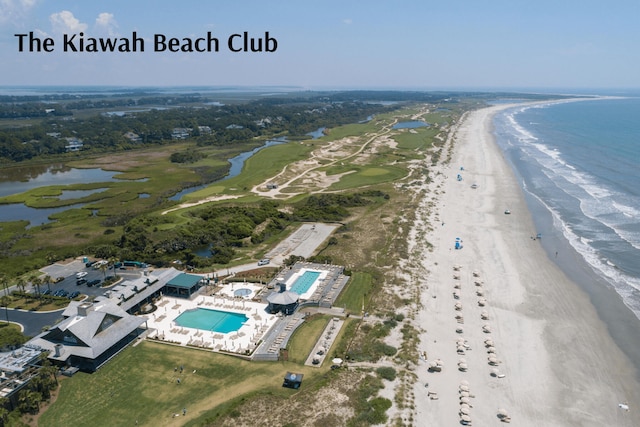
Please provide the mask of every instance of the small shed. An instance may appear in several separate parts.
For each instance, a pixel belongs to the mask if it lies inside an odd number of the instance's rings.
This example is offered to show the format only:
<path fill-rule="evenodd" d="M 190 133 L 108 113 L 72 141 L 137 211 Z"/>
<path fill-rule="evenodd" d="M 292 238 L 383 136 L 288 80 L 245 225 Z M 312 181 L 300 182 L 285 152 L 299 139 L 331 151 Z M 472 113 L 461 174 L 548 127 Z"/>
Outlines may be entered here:
<path fill-rule="evenodd" d="M 298 389 L 300 386 L 302 382 L 303 374 L 297 373 L 287 372 L 284 378 L 284 381 L 282 386 L 285 387 L 294 389 Z"/>

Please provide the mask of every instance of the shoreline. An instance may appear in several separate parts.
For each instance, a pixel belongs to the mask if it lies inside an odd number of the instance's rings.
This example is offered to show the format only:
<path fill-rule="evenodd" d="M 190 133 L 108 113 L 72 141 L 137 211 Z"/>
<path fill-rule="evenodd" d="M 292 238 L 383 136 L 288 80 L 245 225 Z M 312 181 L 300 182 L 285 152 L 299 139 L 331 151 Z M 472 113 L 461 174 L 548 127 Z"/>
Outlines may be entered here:
<path fill-rule="evenodd" d="M 427 201 L 421 202 L 417 214 L 417 227 L 432 228 L 427 238 L 434 248 L 432 253 L 414 237 L 411 244 L 422 250 L 422 268 L 428 272 L 427 283 L 421 298 L 422 309 L 416 320 L 422 329 L 420 350 L 428 356 L 417 368 L 418 379 L 415 387 L 417 419 L 428 425 L 460 425 L 462 408 L 478 426 L 500 423 L 498 409 L 505 409 L 516 426 L 608 425 L 627 426 L 640 425 L 640 409 L 633 405 L 640 400 L 640 385 L 636 379 L 636 367 L 616 343 L 585 290 L 569 278 L 549 256 L 540 241 L 530 238 L 535 227 L 532 213 L 513 170 L 492 135 L 492 117 L 498 111 L 520 105 L 549 103 L 547 102 L 495 106 L 469 112 L 459 123 L 451 164 L 440 167 L 439 179 L 429 189 L 435 193 L 436 210 L 430 213 Z M 428 372 L 428 367 L 438 358 L 444 366 L 441 372 Z M 470 397 L 463 396 L 458 385 L 468 383 Z M 463 240 L 463 249 L 452 249 L 457 236 Z M 630 411 L 623 410 L 617 405 L 630 402 Z M 505 377 L 492 376 L 494 368 Z M 455 179 L 458 172 L 463 176 L 462 182 Z M 484 342 L 492 339 L 490 349 Z M 465 370 L 459 369 L 462 358 Z M 477 190 L 469 187 L 477 182 Z M 512 214 L 503 214 L 508 207 Z M 479 307 L 482 297 L 486 302 Z"/>
<path fill-rule="evenodd" d="M 624 301 L 621 295 L 602 277 L 589 265 L 555 225 L 553 215 L 541 201 L 520 184 L 521 191 L 524 195 L 527 207 L 532 217 L 534 226 L 532 233 L 542 232 L 540 243 L 547 255 L 548 259 L 559 267 L 569 279 L 588 295 L 599 317 L 603 321 L 616 344 L 627 356 L 635 367 L 635 376 L 640 382 L 640 319 Z M 520 183 L 522 179 L 513 159 L 500 149 Z M 608 99 L 618 99 L 622 97 L 600 97 L 593 100 Z"/>

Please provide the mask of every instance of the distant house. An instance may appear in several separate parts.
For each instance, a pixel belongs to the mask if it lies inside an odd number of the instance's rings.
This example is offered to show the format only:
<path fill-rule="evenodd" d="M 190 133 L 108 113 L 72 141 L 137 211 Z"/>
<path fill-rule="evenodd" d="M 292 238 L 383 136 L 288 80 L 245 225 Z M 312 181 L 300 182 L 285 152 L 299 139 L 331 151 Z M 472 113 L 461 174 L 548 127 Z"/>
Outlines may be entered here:
<path fill-rule="evenodd" d="M 189 138 L 191 130 L 192 129 L 186 128 L 174 128 L 172 132 L 172 139 L 185 139 Z"/>
<path fill-rule="evenodd" d="M 126 133 L 123 136 L 133 142 L 141 142 L 142 140 L 142 138 L 137 134 L 133 132 L 130 131 Z"/>
<path fill-rule="evenodd" d="M 79 151 L 83 148 L 84 144 L 82 140 L 79 139 L 74 137 L 67 137 L 69 138 L 65 138 L 69 144 L 65 146 L 67 152 L 72 152 Z"/>
<path fill-rule="evenodd" d="M 75 367 L 86 372 L 93 372 L 139 336 L 143 330 L 142 325 L 146 322 L 146 318 L 130 315 L 122 308 L 108 300 L 95 303 L 72 301 L 62 315 L 65 319 L 47 331 L 42 333 L 28 342 L 30 346 L 50 351 L 48 358 L 55 364 Z"/>
<path fill-rule="evenodd" d="M 210 134 L 212 133 L 212 129 L 208 126 L 198 126 L 198 130 L 200 133 L 201 134 Z"/>

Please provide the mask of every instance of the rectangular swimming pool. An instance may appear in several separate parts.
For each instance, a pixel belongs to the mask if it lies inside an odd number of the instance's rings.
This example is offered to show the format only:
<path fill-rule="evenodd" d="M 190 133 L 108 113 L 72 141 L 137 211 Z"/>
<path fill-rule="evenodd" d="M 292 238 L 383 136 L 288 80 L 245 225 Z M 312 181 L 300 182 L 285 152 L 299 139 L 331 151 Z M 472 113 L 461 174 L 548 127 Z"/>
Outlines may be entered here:
<path fill-rule="evenodd" d="M 290 291 L 294 292 L 300 295 L 302 295 L 306 293 L 319 277 L 321 273 L 316 271 L 311 271 L 307 270 L 294 282 L 290 289 Z"/>
<path fill-rule="evenodd" d="M 175 320 L 176 324 L 183 327 L 205 330 L 222 333 L 227 333 L 236 331 L 240 329 L 244 323 L 248 321 L 248 317 L 244 314 L 201 308 L 188 310 L 179 315 Z"/>

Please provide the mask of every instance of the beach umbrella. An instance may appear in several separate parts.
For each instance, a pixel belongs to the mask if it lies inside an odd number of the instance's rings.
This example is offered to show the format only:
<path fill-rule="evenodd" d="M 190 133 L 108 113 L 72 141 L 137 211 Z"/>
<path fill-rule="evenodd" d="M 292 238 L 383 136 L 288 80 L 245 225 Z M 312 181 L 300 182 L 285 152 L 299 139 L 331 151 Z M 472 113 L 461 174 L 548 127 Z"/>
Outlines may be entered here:
<path fill-rule="evenodd" d="M 494 346 L 494 344 L 493 340 L 489 338 L 484 341 L 485 342 L 485 346 L 489 347 Z"/>
<path fill-rule="evenodd" d="M 462 304 L 460 303 L 456 303 L 455 305 L 455 309 L 457 310 L 461 310 L 462 308 Z"/>
<path fill-rule="evenodd" d="M 496 358 L 492 356 L 488 358 L 488 363 L 491 365 L 496 365 L 498 362 L 497 358 Z"/>
<path fill-rule="evenodd" d="M 469 397 L 470 395 L 470 393 L 466 391 L 462 391 L 458 393 L 460 393 L 460 396 L 465 397 Z"/>
<path fill-rule="evenodd" d="M 462 363 L 458 364 L 458 369 L 463 372 L 467 370 L 468 368 L 467 364 L 465 363 Z"/>
<path fill-rule="evenodd" d="M 464 391 L 469 392 L 469 387 L 466 385 L 462 385 L 459 387 L 459 391 Z"/>
<path fill-rule="evenodd" d="M 460 386 L 469 386 L 469 382 L 466 380 L 461 380 L 460 382 Z"/>
<path fill-rule="evenodd" d="M 469 404 L 470 401 L 468 397 L 463 397 L 465 396 L 461 397 L 460 398 L 460 402 L 462 403 Z"/>
<path fill-rule="evenodd" d="M 456 328 L 456 332 L 459 333 L 459 334 L 464 332 L 463 329 L 464 328 Z"/>
<path fill-rule="evenodd" d="M 466 359 L 464 358 L 459 358 L 458 364 L 459 363 L 467 363 Z"/>
<path fill-rule="evenodd" d="M 497 377 L 499 374 L 499 370 L 497 368 L 493 368 L 491 371 L 491 376 Z"/>
<path fill-rule="evenodd" d="M 454 286 L 455 289 L 460 289 L 461 287 L 462 286 L 458 283 L 455 283 Z"/>
<path fill-rule="evenodd" d="M 469 404 L 461 403 L 460 406 L 461 410 L 462 408 L 469 409 L 471 408 Z"/>
<path fill-rule="evenodd" d="M 471 410 L 467 408 L 463 408 L 461 407 L 459 411 L 461 415 L 468 415 L 470 411 Z"/>
<path fill-rule="evenodd" d="M 465 424 L 470 424 L 471 422 L 471 417 L 467 415 L 463 415 L 460 417 L 462 422 Z"/>
<path fill-rule="evenodd" d="M 476 292 L 477 296 L 483 296 L 484 294 L 483 290 L 480 288 L 478 288 Z"/>
<path fill-rule="evenodd" d="M 503 408 L 499 408 L 501 409 L 498 409 L 497 416 L 500 418 L 505 418 L 509 416 L 507 411 Z"/>
<path fill-rule="evenodd" d="M 490 353 L 494 353 L 496 352 L 494 347 L 492 346 L 491 346 L 487 348 L 487 352 Z"/>
<path fill-rule="evenodd" d="M 474 270 L 472 274 L 473 274 L 474 277 L 478 277 L 479 276 L 479 272 L 476 270 Z"/>

